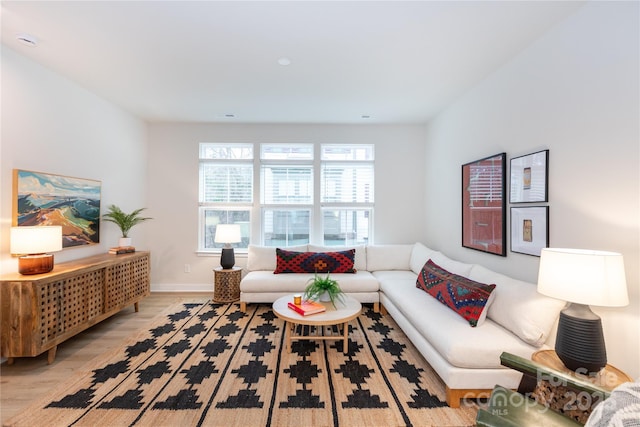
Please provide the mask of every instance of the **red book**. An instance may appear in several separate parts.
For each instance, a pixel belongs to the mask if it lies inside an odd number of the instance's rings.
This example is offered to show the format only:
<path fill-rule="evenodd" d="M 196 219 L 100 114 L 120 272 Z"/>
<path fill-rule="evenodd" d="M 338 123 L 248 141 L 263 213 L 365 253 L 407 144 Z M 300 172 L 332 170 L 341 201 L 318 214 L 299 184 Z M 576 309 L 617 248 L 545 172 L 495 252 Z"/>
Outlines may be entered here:
<path fill-rule="evenodd" d="M 292 302 L 289 302 L 288 305 L 289 308 L 304 316 L 319 313 L 326 311 L 326 307 L 316 302 L 312 301 L 303 301 L 300 305 L 296 305 Z"/>

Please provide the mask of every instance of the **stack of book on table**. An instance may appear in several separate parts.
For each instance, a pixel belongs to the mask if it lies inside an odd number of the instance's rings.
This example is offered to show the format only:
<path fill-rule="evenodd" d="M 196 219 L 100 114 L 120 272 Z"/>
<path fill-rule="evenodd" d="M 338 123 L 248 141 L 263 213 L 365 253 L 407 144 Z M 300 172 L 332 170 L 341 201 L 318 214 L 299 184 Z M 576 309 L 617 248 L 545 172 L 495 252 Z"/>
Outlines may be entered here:
<path fill-rule="evenodd" d="M 320 313 L 326 311 L 326 307 L 323 305 L 314 301 L 308 300 L 306 301 L 302 301 L 301 304 L 297 305 L 292 302 L 289 302 L 288 305 L 289 308 L 304 316 L 314 314 Z"/>
<path fill-rule="evenodd" d="M 135 247 L 131 246 L 117 246 L 119 247 L 114 247 L 110 248 L 108 253 L 111 254 L 120 254 L 131 253 L 135 252 Z"/>

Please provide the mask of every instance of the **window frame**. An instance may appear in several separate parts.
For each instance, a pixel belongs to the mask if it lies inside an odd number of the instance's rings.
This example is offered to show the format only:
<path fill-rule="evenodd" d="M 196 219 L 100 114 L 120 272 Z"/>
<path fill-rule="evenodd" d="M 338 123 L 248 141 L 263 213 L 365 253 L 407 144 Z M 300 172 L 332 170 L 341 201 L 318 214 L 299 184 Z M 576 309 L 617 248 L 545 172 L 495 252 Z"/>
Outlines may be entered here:
<path fill-rule="evenodd" d="M 247 253 L 249 244 L 267 245 L 265 214 L 270 211 L 308 212 L 308 242 L 294 242 L 287 245 L 306 244 L 319 244 L 325 246 L 353 246 L 373 243 L 375 204 L 375 144 L 299 143 L 227 143 L 201 142 L 199 154 L 198 199 L 198 254 L 215 255 L 221 252 L 221 247 L 205 247 L 206 229 L 206 215 L 209 210 L 236 211 L 248 211 L 249 224 L 244 228 L 248 234 L 246 241 L 235 245 L 237 253 Z M 227 201 L 211 202 L 203 201 L 203 183 L 202 164 L 215 162 L 231 164 L 252 164 L 252 202 L 231 202 Z M 310 169 L 311 173 L 309 188 L 310 194 L 309 203 L 264 202 L 265 190 L 264 173 L 267 168 L 294 168 L 298 166 Z M 369 188 L 369 197 L 362 200 L 339 200 L 327 201 L 323 192 L 323 172 L 327 166 L 337 167 L 343 165 L 347 168 L 353 166 L 358 168 L 364 165 L 371 169 Z M 251 147 L 251 158 L 238 159 L 202 158 L 204 144 L 219 147 Z M 341 224 L 339 235 L 344 235 L 343 243 L 327 243 L 326 238 L 329 225 L 326 222 L 325 213 L 338 212 L 339 222 L 352 221 L 356 230 L 344 230 Z M 332 149 L 342 150 L 352 158 L 338 158 L 325 155 L 326 151 Z M 359 225 L 362 217 L 366 218 L 366 231 Z M 361 191 L 354 187 L 348 187 L 346 191 Z M 349 235 L 355 235 L 353 239 L 346 238 Z M 276 149 L 265 151 L 270 147 Z"/>

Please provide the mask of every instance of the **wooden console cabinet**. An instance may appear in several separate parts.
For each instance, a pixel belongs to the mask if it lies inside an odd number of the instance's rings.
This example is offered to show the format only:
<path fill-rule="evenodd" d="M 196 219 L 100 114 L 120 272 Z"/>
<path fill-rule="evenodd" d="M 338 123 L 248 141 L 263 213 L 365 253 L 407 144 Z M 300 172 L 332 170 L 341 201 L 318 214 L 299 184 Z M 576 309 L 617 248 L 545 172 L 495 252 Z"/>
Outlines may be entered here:
<path fill-rule="evenodd" d="M 53 362 L 58 344 L 116 313 L 125 307 L 133 304 L 138 312 L 138 302 L 150 293 L 150 252 L 135 252 L 130 254 L 113 255 L 104 254 L 55 265 L 53 272 L 29 276 L 16 273 L 0 276 L 0 321 L 1 333 L 0 354 L 8 359 L 9 364 L 13 363 L 15 357 L 34 357 L 48 350 L 48 364 Z"/>

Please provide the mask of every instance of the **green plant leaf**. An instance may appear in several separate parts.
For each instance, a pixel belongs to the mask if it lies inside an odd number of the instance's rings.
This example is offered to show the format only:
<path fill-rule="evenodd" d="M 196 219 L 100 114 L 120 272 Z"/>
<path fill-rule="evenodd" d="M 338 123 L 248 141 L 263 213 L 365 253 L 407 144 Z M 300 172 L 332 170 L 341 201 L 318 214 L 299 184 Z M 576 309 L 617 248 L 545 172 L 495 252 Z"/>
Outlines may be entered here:
<path fill-rule="evenodd" d="M 313 278 L 309 280 L 304 293 L 304 299 L 316 300 L 323 294 L 327 292 L 333 306 L 335 307 L 335 300 L 343 301 L 344 295 L 337 281 L 330 278 L 330 272 L 324 278 L 315 273 Z"/>
<path fill-rule="evenodd" d="M 108 212 L 102 215 L 102 219 L 105 221 L 115 223 L 120 229 L 124 238 L 128 237 L 128 233 L 132 227 L 144 221 L 152 219 L 153 218 L 140 216 L 141 212 L 147 208 L 140 208 L 133 211 L 128 215 L 117 206 L 112 204 L 108 208 Z"/>

